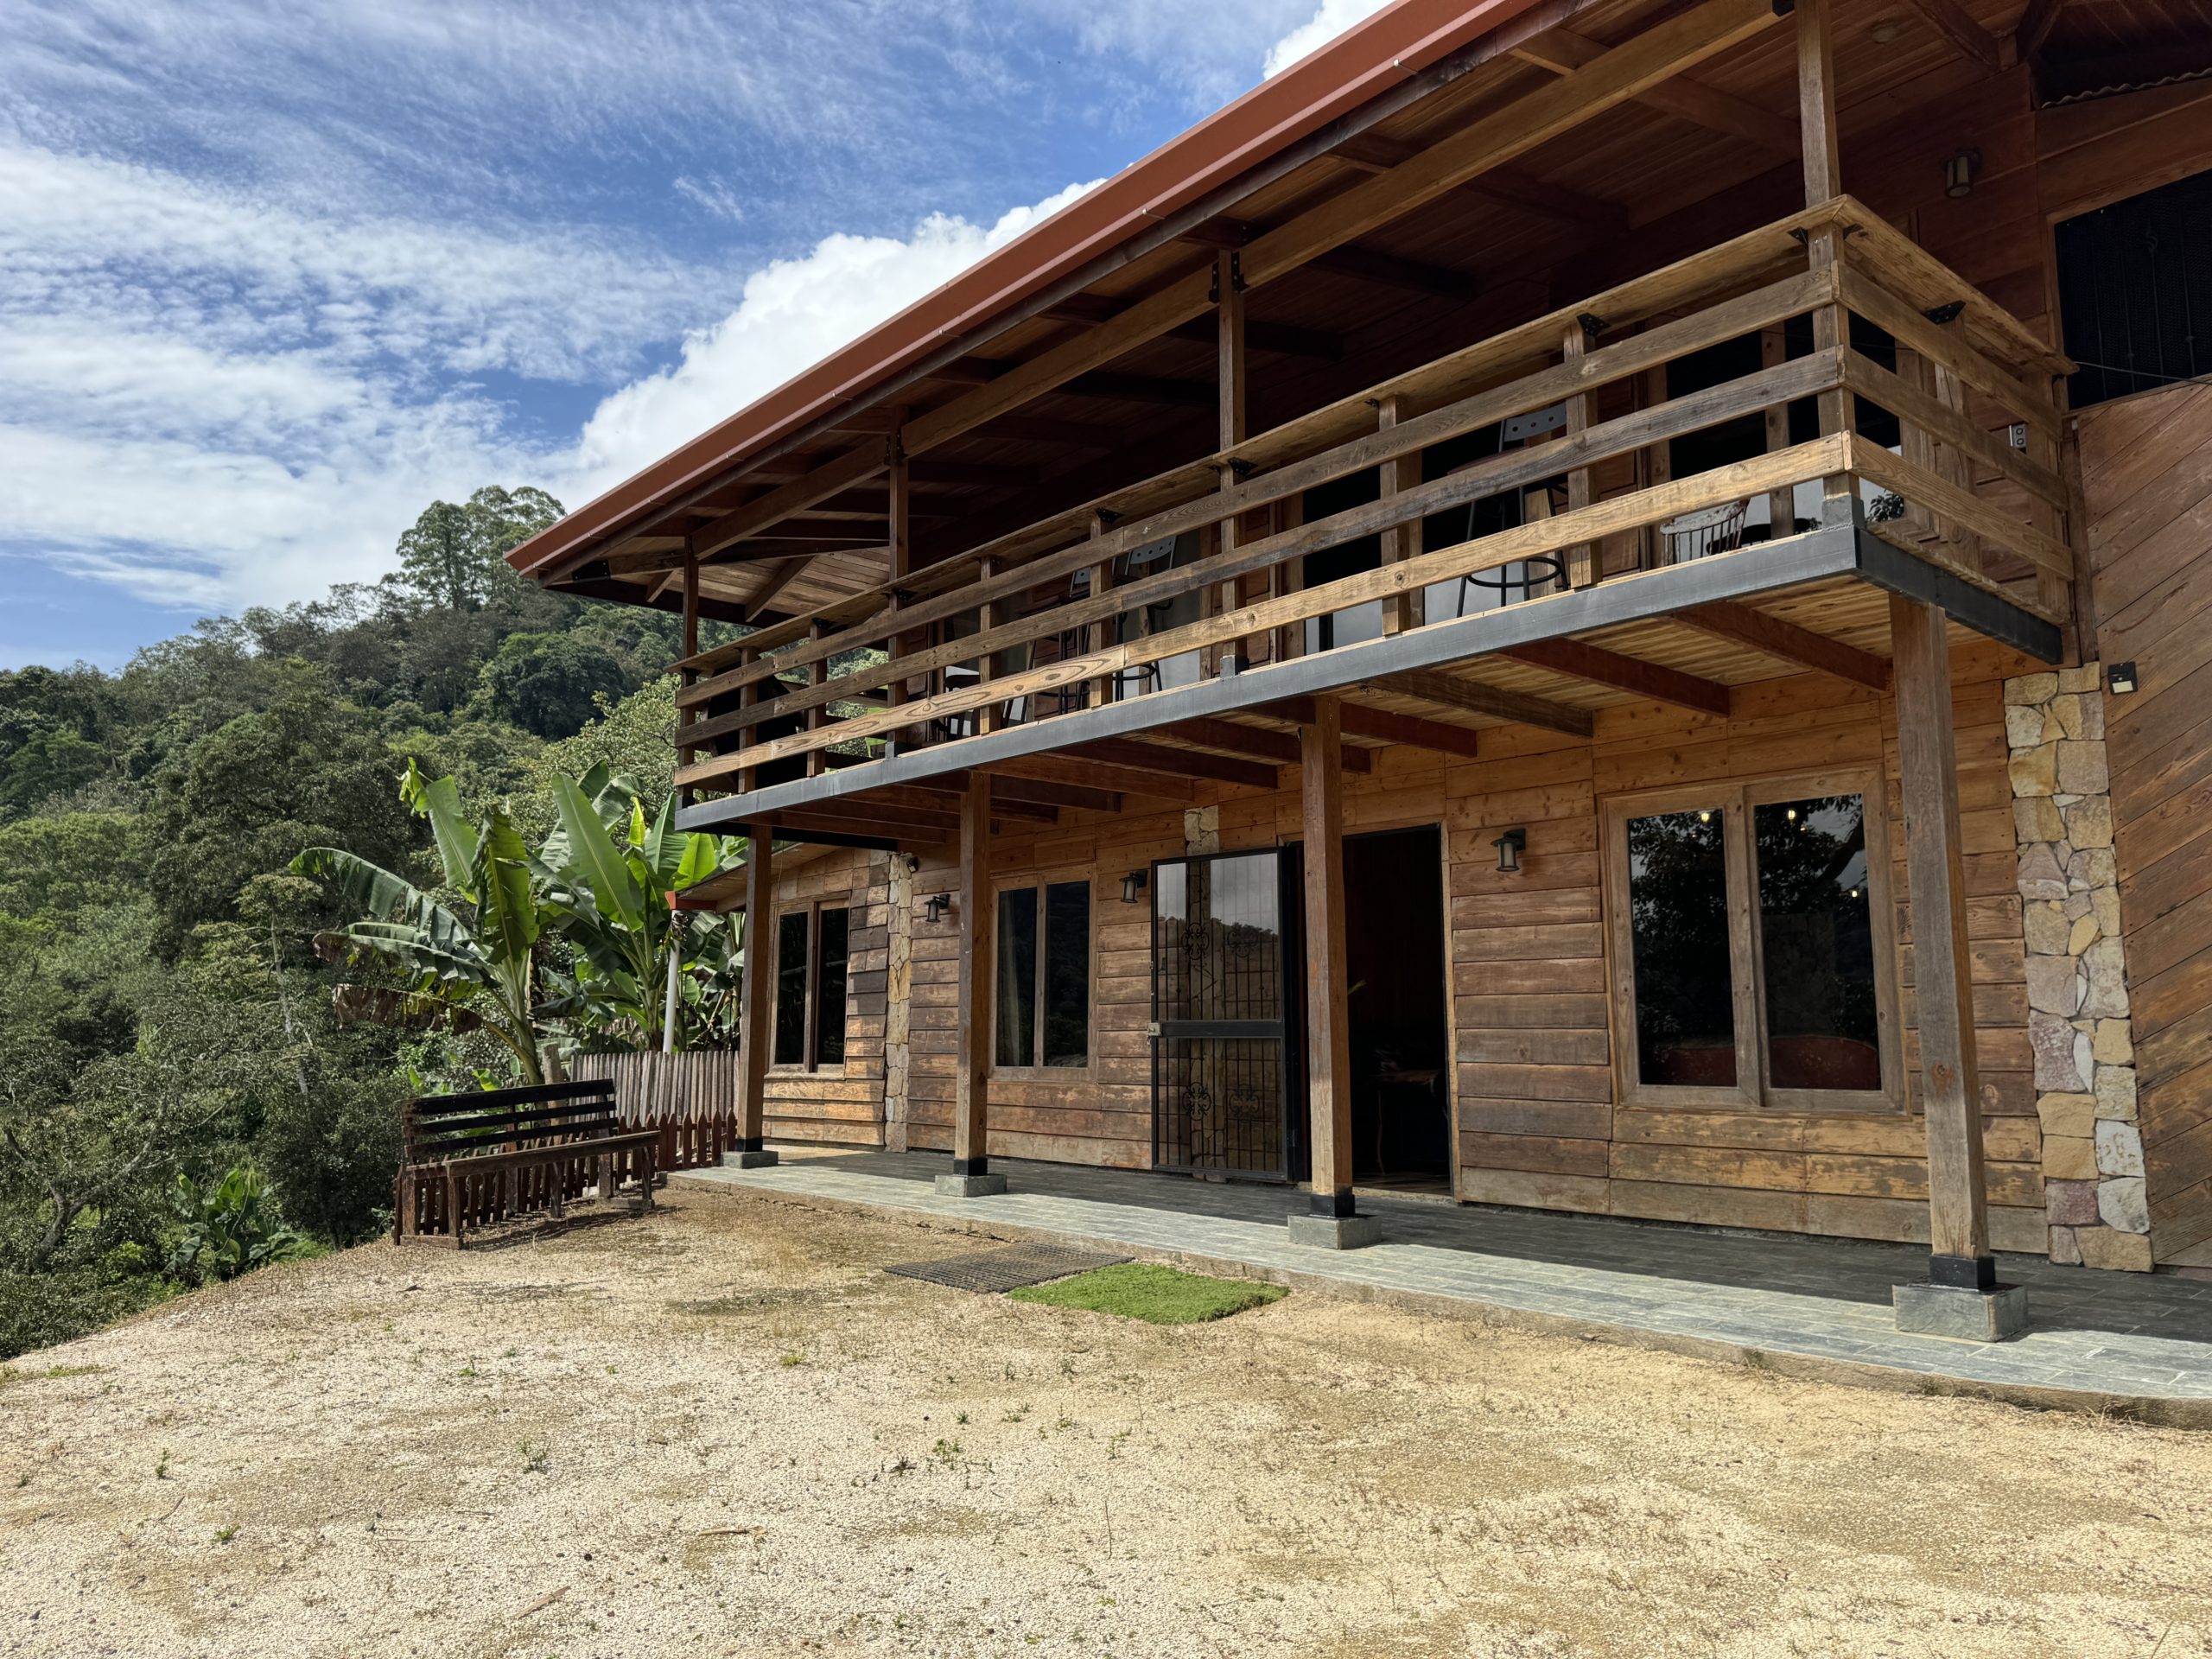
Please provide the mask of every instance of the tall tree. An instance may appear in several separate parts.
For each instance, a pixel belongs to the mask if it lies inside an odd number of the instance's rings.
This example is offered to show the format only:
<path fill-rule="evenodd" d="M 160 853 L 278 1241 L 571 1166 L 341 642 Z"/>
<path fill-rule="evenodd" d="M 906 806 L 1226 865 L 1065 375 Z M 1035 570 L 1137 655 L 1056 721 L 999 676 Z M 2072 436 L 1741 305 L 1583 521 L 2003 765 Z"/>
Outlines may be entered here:
<path fill-rule="evenodd" d="M 475 491 L 463 505 L 435 500 L 398 539 L 397 549 L 401 567 L 391 580 L 423 603 L 455 611 L 480 610 L 512 575 L 504 563 L 505 553 L 564 514 L 557 499 L 533 486 L 511 490 L 488 485 Z"/>

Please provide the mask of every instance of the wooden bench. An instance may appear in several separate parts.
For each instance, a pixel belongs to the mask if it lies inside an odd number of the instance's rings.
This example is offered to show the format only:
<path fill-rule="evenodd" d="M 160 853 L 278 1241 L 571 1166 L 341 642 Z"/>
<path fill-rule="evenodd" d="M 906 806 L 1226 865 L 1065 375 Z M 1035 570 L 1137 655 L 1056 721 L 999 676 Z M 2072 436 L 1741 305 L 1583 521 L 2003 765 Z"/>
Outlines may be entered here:
<path fill-rule="evenodd" d="M 658 1130 L 626 1128 L 619 1118 L 613 1082 L 597 1079 L 502 1090 L 417 1097 L 403 1109 L 403 1146 L 395 1200 L 394 1239 L 461 1248 L 465 1230 L 536 1211 L 561 1217 L 567 1203 L 595 1180 L 601 1198 L 611 1198 L 626 1173 L 637 1178 L 644 1207 L 652 1207 Z"/>

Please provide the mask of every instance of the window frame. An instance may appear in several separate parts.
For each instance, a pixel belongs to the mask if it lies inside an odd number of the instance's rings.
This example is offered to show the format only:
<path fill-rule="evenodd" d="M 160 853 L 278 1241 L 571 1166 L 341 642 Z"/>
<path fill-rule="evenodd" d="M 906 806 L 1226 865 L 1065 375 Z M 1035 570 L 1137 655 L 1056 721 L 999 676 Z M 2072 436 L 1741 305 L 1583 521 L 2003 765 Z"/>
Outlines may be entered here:
<path fill-rule="evenodd" d="M 1006 893 L 1030 889 L 1037 893 L 1036 967 L 1030 992 L 1033 1011 L 1033 1060 L 1041 1061 L 1046 1027 L 1046 988 L 1049 967 L 1046 931 L 1050 912 L 1046 889 L 1056 885 L 1082 885 L 1088 893 L 1088 924 L 1084 943 L 1085 1058 L 1081 1066 L 1009 1065 L 997 1060 L 998 974 L 992 972 L 988 1029 L 991 1034 L 989 1076 L 1017 1081 L 1063 1082 L 1091 1078 L 1097 1065 L 1100 905 L 1098 877 L 1087 867 L 1048 873 L 1028 873 L 995 879 L 991 887 L 992 948 L 995 970 L 999 944 L 1000 897 Z"/>
<path fill-rule="evenodd" d="M 1607 974 L 1618 1105 L 1629 1109 L 1773 1111 L 1812 1115 L 1902 1115 L 1907 1108 L 1899 938 L 1891 888 L 1891 803 L 1885 768 L 1874 764 L 1828 771 L 1676 785 L 1610 796 L 1601 800 L 1601 874 L 1606 924 Z M 1806 798 L 1856 794 L 1863 799 L 1870 928 L 1872 936 L 1877 1041 L 1881 1086 L 1869 1090 L 1778 1088 L 1771 1083 L 1764 984 L 1764 932 L 1758 923 L 1756 840 L 1751 827 L 1753 808 Z M 1728 1086 L 1644 1084 L 1640 1077 L 1627 824 L 1633 818 L 1700 809 L 1721 809 L 1738 1082 Z"/>
<path fill-rule="evenodd" d="M 822 918 L 826 911 L 846 911 L 848 934 L 845 1024 L 849 1053 L 850 1025 L 852 903 L 836 898 L 782 905 L 776 912 L 777 922 L 773 985 L 777 988 L 767 1020 L 771 1073 L 789 1076 L 810 1075 L 827 1071 L 842 1074 L 848 1063 L 846 1058 L 825 1064 L 820 1058 L 821 1003 L 823 963 L 821 949 Z M 804 1010 L 802 1058 L 798 1062 L 775 1060 L 774 1043 L 782 996 L 782 923 L 792 916 L 805 916 Z"/>

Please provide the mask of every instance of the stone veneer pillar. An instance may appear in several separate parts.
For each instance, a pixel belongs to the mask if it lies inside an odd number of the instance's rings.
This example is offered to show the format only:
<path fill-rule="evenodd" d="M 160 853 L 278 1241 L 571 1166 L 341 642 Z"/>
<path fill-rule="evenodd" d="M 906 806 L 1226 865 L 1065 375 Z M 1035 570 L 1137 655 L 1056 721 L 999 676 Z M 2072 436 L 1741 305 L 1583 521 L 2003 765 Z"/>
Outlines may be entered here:
<path fill-rule="evenodd" d="M 2101 664 L 2008 679 L 2003 690 L 2024 943 L 2029 1020 L 2052 1260 L 2147 1272 L 2152 1256 L 2115 860 Z"/>

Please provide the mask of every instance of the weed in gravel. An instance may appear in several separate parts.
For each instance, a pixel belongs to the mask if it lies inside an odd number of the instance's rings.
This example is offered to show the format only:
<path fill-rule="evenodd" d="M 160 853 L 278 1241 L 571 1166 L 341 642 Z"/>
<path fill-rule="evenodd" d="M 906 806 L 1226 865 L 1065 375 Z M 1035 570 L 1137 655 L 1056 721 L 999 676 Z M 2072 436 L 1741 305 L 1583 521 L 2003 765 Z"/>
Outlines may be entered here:
<path fill-rule="evenodd" d="M 156 1478 L 165 1480 L 170 1478 L 168 1471 L 169 1455 L 165 1449 L 162 1453 L 156 1467 L 155 1473 Z"/>
<path fill-rule="evenodd" d="M 787 1351 L 781 1356 L 779 1361 L 780 1365 L 785 1368 L 794 1368 L 803 1365 L 806 1363 L 804 1354 L 795 1351 Z"/>
<path fill-rule="evenodd" d="M 936 1442 L 932 1449 L 934 1456 L 949 1466 L 956 1460 L 962 1452 L 960 1441 L 940 1437 Z"/>
<path fill-rule="evenodd" d="M 535 1441 L 526 1439 L 518 1444 L 523 1459 L 523 1471 L 527 1473 L 546 1474 L 550 1468 L 550 1443 L 543 1440 Z"/>
<path fill-rule="evenodd" d="M 238 1524 L 229 1524 L 218 1529 L 213 1535 L 213 1541 L 219 1545 L 226 1544 L 235 1537 L 238 1530 Z"/>
<path fill-rule="evenodd" d="M 35 1370 L 24 1370 L 13 1366 L 0 1365 L 0 1388 L 35 1381 L 68 1378 L 98 1373 L 105 1369 L 95 1363 L 73 1366 L 59 1365 Z"/>

